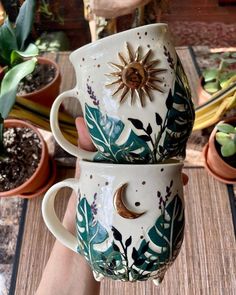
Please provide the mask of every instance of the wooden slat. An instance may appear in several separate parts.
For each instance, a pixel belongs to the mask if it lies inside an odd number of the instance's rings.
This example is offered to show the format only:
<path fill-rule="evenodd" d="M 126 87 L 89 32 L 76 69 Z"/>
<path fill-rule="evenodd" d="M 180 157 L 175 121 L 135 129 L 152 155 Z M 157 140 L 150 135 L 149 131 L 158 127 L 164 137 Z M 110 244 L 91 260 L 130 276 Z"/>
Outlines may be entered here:
<path fill-rule="evenodd" d="M 185 187 L 186 215 L 186 222 L 185 237 L 180 254 L 173 266 L 169 269 L 161 286 L 155 287 L 151 282 L 125 283 L 108 280 L 104 280 L 101 285 L 101 295 L 152 295 L 156 294 L 163 295 L 194 295 L 235 294 L 236 286 L 236 248 L 230 209 L 228 201 L 226 186 L 216 181 L 201 168 L 185 170 L 189 177 L 189 184 Z M 41 198 L 29 201 L 27 214 L 25 231 L 23 241 L 15 295 L 30 295 L 34 294 L 40 280 L 43 269 L 48 258 L 54 241 L 54 239 L 43 223 L 41 215 Z M 57 208 L 61 217 L 66 205 L 68 191 L 63 191 L 60 196 L 60 200 L 57 204 Z M 69 177 L 66 173 L 60 175 L 60 178 Z"/>
<path fill-rule="evenodd" d="M 198 89 L 198 85 L 199 77 L 196 69 L 194 65 L 192 57 L 190 51 L 188 47 L 177 47 L 176 50 L 179 57 L 181 61 L 188 79 L 190 85 L 192 97 L 192 99 L 195 105 L 199 104 L 198 103 L 198 92 L 197 94 Z"/>

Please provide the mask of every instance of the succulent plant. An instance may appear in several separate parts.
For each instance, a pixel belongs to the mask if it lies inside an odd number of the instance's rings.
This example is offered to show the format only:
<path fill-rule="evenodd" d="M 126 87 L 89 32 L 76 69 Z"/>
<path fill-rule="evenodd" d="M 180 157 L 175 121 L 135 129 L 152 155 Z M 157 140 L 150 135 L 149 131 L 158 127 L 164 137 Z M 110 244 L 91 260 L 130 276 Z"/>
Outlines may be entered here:
<path fill-rule="evenodd" d="M 219 123 L 216 127 L 218 131 L 217 130 L 216 135 L 215 137 L 217 142 L 220 144 L 221 148 L 221 155 L 224 157 L 229 157 L 234 155 L 235 154 L 236 156 L 236 127 L 233 126 L 227 123 Z"/>
<path fill-rule="evenodd" d="M 214 61 L 218 63 L 218 67 L 210 68 L 203 71 L 204 84 L 203 86 L 206 91 L 211 94 L 212 94 L 222 89 L 227 81 L 234 76 L 236 76 L 236 52 L 225 52 L 223 53 L 217 53 L 211 56 L 211 59 L 216 60 Z"/>

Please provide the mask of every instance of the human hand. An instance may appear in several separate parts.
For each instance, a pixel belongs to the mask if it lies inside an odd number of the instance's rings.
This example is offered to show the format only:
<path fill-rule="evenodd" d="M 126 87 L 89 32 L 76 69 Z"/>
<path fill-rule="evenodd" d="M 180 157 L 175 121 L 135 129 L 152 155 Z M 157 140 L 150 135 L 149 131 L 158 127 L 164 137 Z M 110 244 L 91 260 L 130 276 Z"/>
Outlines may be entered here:
<path fill-rule="evenodd" d="M 95 151 L 95 148 L 90 137 L 83 117 L 77 117 L 75 121 L 76 128 L 79 136 L 78 142 L 78 146 L 88 151 Z M 74 223 L 76 211 L 75 212 L 76 204 L 76 196 L 74 192 L 69 199 L 67 209 L 64 218 L 63 223 L 70 231 L 70 229 L 74 229 Z M 75 178 L 79 178 L 80 174 L 80 170 L 79 161 L 77 158 L 76 165 L 75 174 Z"/>
<path fill-rule="evenodd" d="M 56 241 L 53 248 L 46 266 L 42 275 L 41 281 L 36 292 L 36 295 L 55 295 L 53 294 L 61 295 L 65 294 L 76 295 L 99 295 L 100 285 L 94 278 L 91 270 L 84 257 L 64 247 L 60 242 Z M 63 221 L 63 225 L 72 233 L 75 234 L 76 197 L 76 195 L 73 191 L 69 200 Z M 83 118 L 78 118 L 76 121 L 76 125 L 79 136 L 79 146 L 87 150 L 94 150 L 94 147 L 87 131 Z M 77 161 L 75 177 L 79 177 L 79 165 Z"/>
<path fill-rule="evenodd" d="M 93 13 L 97 16 L 108 18 L 115 18 L 119 16 L 126 15 L 131 13 L 138 7 L 143 6 L 150 2 L 152 0 L 116 0 L 112 1 L 102 0 L 90 0 L 90 6 Z"/>

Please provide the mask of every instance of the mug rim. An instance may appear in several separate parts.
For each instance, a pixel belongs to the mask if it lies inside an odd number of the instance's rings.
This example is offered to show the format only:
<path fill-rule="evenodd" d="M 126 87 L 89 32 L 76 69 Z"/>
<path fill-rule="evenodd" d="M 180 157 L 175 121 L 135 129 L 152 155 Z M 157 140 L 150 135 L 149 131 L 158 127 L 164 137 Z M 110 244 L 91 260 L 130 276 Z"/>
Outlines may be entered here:
<path fill-rule="evenodd" d="M 102 43 L 104 43 L 108 42 L 112 39 L 114 38 L 118 39 L 121 35 L 129 34 L 131 32 L 142 30 L 145 28 L 158 27 L 163 27 L 167 28 L 168 26 L 168 24 L 163 22 L 164 23 L 157 23 L 145 25 L 137 27 L 120 32 L 116 33 L 117 34 L 110 35 L 101 39 L 91 42 L 85 45 L 74 50 L 70 55 L 70 60 L 73 59 L 73 58 L 77 53 L 78 52 L 85 50 L 91 47 L 98 46 Z"/>
<path fill-rule="evenodd" d="M 173 167 L 184 166 L 184 161 L 182 160 L 169 159 L 163 162 L 157 163 L 136 163 L 138 164 L 132 163 L 121 163 L 101 162 L 96 162 L 83 159 L 80 159 L 79 162 L 79 166 L 98 166 L 98 168 L 123 168 L 127 169 L 134 168 L 145 168 L 143 167 L 150 168 L 156 168 L 164 166 L 167 167 Z"/>

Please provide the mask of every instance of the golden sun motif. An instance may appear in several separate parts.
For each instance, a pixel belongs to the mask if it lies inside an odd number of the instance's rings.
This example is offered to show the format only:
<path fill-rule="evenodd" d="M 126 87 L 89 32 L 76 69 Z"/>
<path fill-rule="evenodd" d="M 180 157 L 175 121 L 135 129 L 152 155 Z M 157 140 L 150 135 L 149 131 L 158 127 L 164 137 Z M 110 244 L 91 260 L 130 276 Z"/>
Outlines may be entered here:
<path fill-rule="evenodd" d="M 117 70 L 116 71 L 105 75 L 115 77 L 118 79 L 110 83 L 106 84 L 106 86 L 116 85 L 117 83 L 118 86 L 112 94 L 113 96 L 122 90 L 120 101 L 121 103 L 130 93 L 131 99 L 131 104 L 133 103 L 135 95 L 140 100 L 142 107 L 144 104 L 144 98 L 148 97 L 151 102 L 152 100 L 150 90 L 158 91 L 163 93 L 164 91 L 160 84 L 162 84 L 163 80 L 155 76 L 166 71 L 166 69 L 155 67 L 161 61 L 157 59 L 149 61 L 152 51 L 151 49 L 141 58 L 140 47 L 138 47 L 134 55 L 128 43 L 126 43 L 126 49 L 129 56 L 125 57 L 119 52 L 118 54 L 121 64 L 117 64 L 112 62 L 108 63 Z"/>

